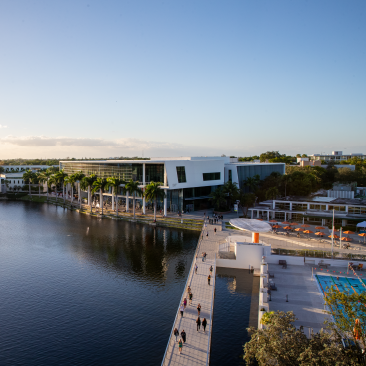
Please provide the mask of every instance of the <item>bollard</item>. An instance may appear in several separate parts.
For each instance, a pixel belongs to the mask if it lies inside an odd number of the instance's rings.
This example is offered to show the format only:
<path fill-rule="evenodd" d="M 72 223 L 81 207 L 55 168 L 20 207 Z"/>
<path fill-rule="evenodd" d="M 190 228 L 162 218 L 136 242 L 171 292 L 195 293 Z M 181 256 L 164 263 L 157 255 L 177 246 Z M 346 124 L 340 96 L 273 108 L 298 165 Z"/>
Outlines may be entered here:
<path fill-rule="evenodd" d="M 288 302 L 288 295 L 286 295 L 286 302 Z"/>

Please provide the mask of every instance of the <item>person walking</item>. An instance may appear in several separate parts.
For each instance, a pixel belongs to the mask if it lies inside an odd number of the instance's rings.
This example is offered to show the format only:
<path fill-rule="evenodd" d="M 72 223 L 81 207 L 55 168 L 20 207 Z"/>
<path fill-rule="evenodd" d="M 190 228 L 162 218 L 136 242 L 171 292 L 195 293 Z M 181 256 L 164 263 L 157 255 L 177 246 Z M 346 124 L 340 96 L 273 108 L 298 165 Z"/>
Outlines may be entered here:
<path fill-rule="evenodd" d="M 215 226 L 214 231 L 214 232 L 216 236 L 216 232 L 217 230 Z"/>
<path fill-rule="evenodd" d="M 184 343 L 186 343 L 186 331 L 185 333 L 184 328 L 181 333 L 181 336 Z"/>
<path fill-rule="evenodd" d="M 204 252 L 202 252 L 202 262 L 204 262 Z"/>
<path fill-rule="evenodd" d="M 207 253 L 205 252 L 204 251 L 204 257 L 206 261 L 206 259 Z"/>
<path fill-rule="evenodd" d="M 206 231 L 206 237 L 208 237 L 208 231 Z"/>
<path fill-rule="evenodd" d="M 195 273 L 197 274 L 198 267 L 196 263 L 195 268 Z"/>
<path fill-rule="evenodd" d="M 205 317 L 202 322 L 202 325 L 205 333 L 205 331 L 207 325 L 207 321 Z"/>
<path fill-rule="evenodd" d="M 200 302 L 197 306 L 198 316 L 200 315 L 201 307 Z"/>
<path fill-rule="evenodd" d="M 208 285 L 210 285 L 210 281 L 211 277 L 209 274 L 208 279 Z"/>
<path fill-rule="evenodd" d="M 189 297 L 189 304 L 191 305 L 192 304 L 192 300 L 193 296 L 192 292 L 190 292 Z"/>
<path fill-rule="evenodd" d="M 210 274 L 212 275 L 213 268 L 211 264 L 210 269 Z"/>
<path fill-rule="evenodd" d="M 183 304 L 184 306 L 184 310 L 186 308 L 187 304 L 187 298 L 184 298 Z"/>
<path fill-rule="evenodd" d="M 187 290 L 187 294 L 188 298 L 191 292 L 191 290 L 190 286 L 188 286 Z"/>
<path fill-rule="evenodd" d="M 175 328 L 173 334 L 174 334 L 176 338 L 176 342 L 178 342 L 178 340 L 179 332 L 177 328 Z"/>
<path fill-rule="evenodd" d="M 197 327 L 197 331 L 199 331 L 201 323 L 200 317 L 198 317 L 196 321 Z"/>
<path fill-rule="evenodd" d="M 183 318 L 184 308 L 185 310 L 183 303 L 180 307 L 181 318 L 182 316 Z"/>
<path fill-rule="evenodd" d="M 182 339 L 180 339 L 178 344 L 179 346 L 179 353 L 181 354 L 183 346 L 183 342 Z"/>

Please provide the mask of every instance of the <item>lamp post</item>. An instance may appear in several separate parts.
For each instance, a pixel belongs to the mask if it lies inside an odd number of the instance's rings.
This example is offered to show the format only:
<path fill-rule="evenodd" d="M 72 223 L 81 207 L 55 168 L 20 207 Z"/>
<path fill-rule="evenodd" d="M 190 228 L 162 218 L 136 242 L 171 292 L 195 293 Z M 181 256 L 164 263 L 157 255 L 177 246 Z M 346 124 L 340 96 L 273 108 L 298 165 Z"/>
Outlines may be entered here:
<path fill-rule="evenodd" d="M 332 260 L 333 258 L 333 253 L 334 237 L 334 214 L 335 210 L 333 208 L 333 214 L 332 229 L 332 251 L 331 249 L 332 255 Z"/>

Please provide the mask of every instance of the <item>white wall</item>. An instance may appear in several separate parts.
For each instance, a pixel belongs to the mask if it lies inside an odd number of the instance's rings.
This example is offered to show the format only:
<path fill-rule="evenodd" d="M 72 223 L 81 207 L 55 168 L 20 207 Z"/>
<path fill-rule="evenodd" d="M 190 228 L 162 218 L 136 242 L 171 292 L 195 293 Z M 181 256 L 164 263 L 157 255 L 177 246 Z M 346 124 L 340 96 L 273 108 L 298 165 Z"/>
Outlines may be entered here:
<path fill-rule="evenodd" d="M 190 160 L 168 161 L 170 160 L 165 161 L 165 165 L 167 174 L 168 182 L 169 189 L 180 189 L 185 188 L 206 186 L 223 185 L 224 183 L 224 160 L 218 160 L 209 159 L 205 160 Z M 176 168 L 178 166 L 184 166 L 186 175 L 186 183 L 178 183 L 177 171 Z M 203 181 L 203 173 L 213 173 L 215 172 L 220 172 L 220 180 Z"/>
<path fill-rule="evenodd" d="M 263 245 L 247 244 L 235 243 L 236 260 L 232 259 L 219 259 L 221 258 L 216 259 L 216 265 L 219 267 L 233 268 L 244 269 L 248 269 L 250 266 L 256 269 L 260 268 L 263 252 Z"/>

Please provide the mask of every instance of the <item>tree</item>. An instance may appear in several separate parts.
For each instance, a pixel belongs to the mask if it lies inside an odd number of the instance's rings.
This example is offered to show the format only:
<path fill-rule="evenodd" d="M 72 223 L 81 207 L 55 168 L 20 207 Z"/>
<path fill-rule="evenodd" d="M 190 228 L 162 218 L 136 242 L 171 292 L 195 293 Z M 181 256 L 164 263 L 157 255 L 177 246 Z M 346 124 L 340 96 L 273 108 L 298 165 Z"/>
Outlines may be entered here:
<path fill-rule="evenodd" d="M 129 192 L 129 194 L 132 194 L 133 196 L 133 216 L 135 220 L 135 204 L 136 194 L 142 195 L 143 193 L 142 189 L 138 187 L 140 183 L 138 181 L 134 181 L 131 179 L 125 186 L 125 190 Z"/>
<path fill-rule="evenodd" d="M 35 173 L 31 172 L 33 171 L 29 169 L 23 175 L 23 179 L 25 183 L 28 182 L 29 186 L 29 194 L 31 197 L 31 183 L 35 181 L 36 180 L 36 176 Z"/>
<path fill-rule="evenodd" d="M 91 188 L 94 182 L 97 178 L 96 175 L 92 174 L 90 176 L 86 176 L 80 181 L 80 185 L 81 189 L 89 191 L 88 192 L 88 203 L 90 206 L 90 211 L 92 214 L 92 207 L 91 192 Z"/>
<path fill-rule="evenodd" d="M 289 366 L 298 365 L 302 366 L 315 365 L 323 366 L 344 365 L 359 365 L 358 360 L 352 352 L 353 351 L 343 349 L 340 345 L 341 340 L 336 334 L 323 332 L 315 334 L 311 339 L 306 338 L 301 326 L 298 330 L 293 324 L 296 318 L 293 312 L 281 312 L 279 311 L 272 314 L 267 321 L 265 329 L 248 328 L 251 334 L 251 340 L 244 345 L 244 359 L 247 365 L 257 364 L 261 366 L 273 365 L 284 366 Z"/>
<path fill-rule="evenodd" d="M 66 201 L 66 196 L 64 190 L 65 192 L 65 179 L 67 176 L 63 169 L 54 174 L 55 178 L 56 179 L 58 183 L 62 185 L 62 189 L 64 201 L 64 205 Z"/>
<path fill-rule="evenodd" d="M 254 193 L 245 193 L 241 191 L 240 191 L 238 196 L 239 204 L 243 212 L 243 216 L 246 217 L 248 212 L 248 209 L 253 206 L 256 200 L 256 197 Z"/>
<path fill-rule="evenodd" d="M 260 156 L 260 162 L 265 162 L 267 160 L 281 157 L 282 155 L 278 152 L 280 151 L 267 151 L 266 153 L 262 153 Z"/>
<path fill-rule="evenodd" d="M 223 187 L 223 191 L 227 196 L 228 200 L 228 204 L 229 208 L 231 208 L 231 204 L 233 199 L 234 199 L 238 196 L 239 190 L 239 189 L 236 182 L 234 183 L 233 183 L 230 181 L 229 181 L 225 183 Z"/>
<path fill-rule="evenodd" d="M 158 199 L 162 199 L 166 196 L 164 192 L 160 187 L 164 184 L 160 182 L 150 182 L 150 184 L 146 186 L 146 188 L 144 194 L 147 200 L 154 201 L 154 222 L 156 222 L 156 213 L 157 201 Z"/>
<path fill-rule="evenodd" d="M 352 338 L 356 343 L 356 338 L 362 344 L 362 348 L 366 348 L 366 293 L 364 292 L 360 294 L 354 292 L 352 293 L 348 293 L 340 292 L 335 286 L 331 286 L 331 288 L 326 289 L 324 300 L 325 302 L 331 310 L 329 314 L 333 315 L 334 321 L 328 323 L 330 328 L 341 338 Z M 355 330 L 356 330 L 359 336 L 358 338 Z M 358 318 L 358 324 L 355 323 Z"/>
<path fill-rule="evenodd" d="M 42 171 L 38 178 L 39 182 L 44 183 L 46 182 L 47 184 L 47 192 L 46 199 L 48 202 L 48 189 L 49 185 L 48 183 L 49 179 L 52 174 L 51 171 L 47 170 L 43 171 Z"/>
<path fill-rule="evenodd" d="M 70 203 L 72 208 L 73 199 L 73 195 L 74 185 L 77 180 L 77 173 L 75 173 L 65 178 L 65 180 L 64 180 L 66 184 L 70 184 L 71 188 L 71 201 Z"/>
<path fill-rule="evenodd" d="M 209 200 L 214 204 L 214 209 L 218 211 L 223 211 L 227 209 L 225 206 L 226 204 L 226 195 L 222 186 L 218 186 L 213 192 L 211 192 L 209 196 L 210 196 Z"/>
<path fill-rule="evenodd" d="M 54 173 L 53 175 L 50 176 L 48 180 L 48 184 L 49 188 L 54 184 L 55 186 L 56 202 L 57 205 L 57 186 L 58 182 L 57 178 Z"/>
<path fill-rule="evenodd" d="M 244 180 L 243 183 L 244 186 L 249 188 L 252 192 L 256 190 L 260 182 L 260 177 L 258 174 L 251 177 L 249 177 Z"/>
<path fill-rule="evenodd" d="M 266 193 L 266 199 L 274 199 L 279 195 L 279 191 L 277 187 L 272 187 L 268 189 Z"/>
<path fill-rule="evenodd" d="M 292 179 L 290 175 L 286 175 L 286 174 L 282 176 L 282 183 L 284 184 L 285 188 L 285 198 L 287 197 L 286 190 L 288 182 L 289 184 L 292 180 Z"/>
<path fill-rule="evenodd" d="M 106 184 L 107 183 L 105 178 L 98 178 L 93 182 L 92 187 L 92 192 L 93 194 L 99 191 L 100 199 L 101 214 L 103 215 L 103 208 L 104 204 L 103 199 L 103 191 Z"/>
<path fill-rule="evenodd" d="M 118 196 L 118 191 L 119 187 L 123 184 L 125 184 L 125 181 L 115 177 L 109 177 L 111 178 L 107 178 L 107 182 L 105 188 L 106 189 L 112 188 L 112 210 L 114 210 L 114 203 L 116 194 L 116 192 Z M 118 197 L 117 195 L 116 204 L 116 212 L 118 218 Z"/>
<path fill-rule="evenodd" d="M 81 210 L 81 208 L 81 190 L 80 184 L 81 180 L 86 176 L 80 171 L 73 174 L 75 178 L 76 182 L 78 182 L 78 199 L 80 207 Z"/>

